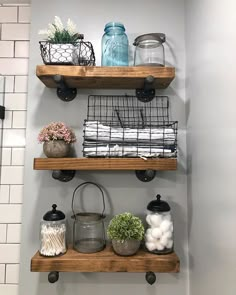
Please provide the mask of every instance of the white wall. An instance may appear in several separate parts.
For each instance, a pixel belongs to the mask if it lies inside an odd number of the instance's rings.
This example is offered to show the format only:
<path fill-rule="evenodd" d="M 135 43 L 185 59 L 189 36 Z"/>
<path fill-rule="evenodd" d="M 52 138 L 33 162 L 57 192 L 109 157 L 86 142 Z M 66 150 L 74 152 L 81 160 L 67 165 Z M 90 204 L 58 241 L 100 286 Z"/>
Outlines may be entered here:
<path fill-rule="evenodd" d="M 69 2 L 53 0 L 49 1 L 44 0 L 40 1 L 34 0 L 32 4 L 32 16 L 28 98 L 26 163 L 25 174 L 25 187 L 23 213 L 23 223 L 21 257 L 20 295 L 59 294 L 72 294 L 86 292 L 86 294 L 129 294 L 134 291 L 137 295 L 159 293 L 165 295 L 173 294 L 182 295 L 187 294 L 188 282 L 187 233 L 187 192 L 185 167 L 186 163 L 185 110 L 184 106 L 185 96 L 185 51 L 184 28 L 184 0 L 162 0 L 156 1 L 148 0 L 140 4 L 135 1 L 80 1 L 74 0 Z M 173 119 L 178 120 L 180 129 L 179 138 L 179 163 L 177 172 L 158 172 L 154 181 L 150 183 L 143 183 L 137 180 L 133 172 L 78 172 L 76 178 L 68 183 L 61 183 L 52 179 L 50 171 L 33 171 L 33 158 L 42 156 L 42 146 L 37 143 L 37 135 L 42 126 L 54 120 L 63 120 L 75 129 L 78 140 L 76 147 L 77 154 L 81 157 L 82 139 L 82 125 L 86 115 L 87 98 L 88 94 L 97 92 L 93 90 L 79 90 L 77 98 L 73 102 L 67 103 L 60 101 L 56 96 L 55 89 L 48 89 L 35 77 L 35 68 L 37 64 L 42 64 L 38 43 L 39 39 L 38 30 L 46 27 L 49 22 L 53 21 L 55 15 L 61 16 L 64 22 L 69 17 L 77 23 L 79 31 L 85 34 L 86 39 L 93 43 L 98 65 L 100 64 L 100 45 L 105 23 L 112 20 L 124 22 L 131 45 L 135 37 L 143 33 L 156 32 L 166 32 L 168 42 L 166 47 L 167 63 L 176 67 L 176 78 L 169 88 L 157 94 L 169 94 Z M 89 274 L 71 273 L 61 274 L 60 279 L 56 284 L 50 285 L 47 280 L 47 273 L 30 273 L 30 259 L 39 247 L 39 222 L 45 212 L 49 210 L 54 201 L 70 218 L 71 212 L 70 205 L 73 190 L 81 181 L 97 181 L 105 187 L 109 201 L 107 205 L 107 211 L 109 215 L 128 210 L 143 217 L 148 202 L 154 198 L 157 193 L 161 193 L 165 199 L 169 201 L 172 208 L 175 221 L 175 249 L 181 260 L 181 274 L 159 274 L 157 278 L 158 284 L 151 286 L 147 285 L 143 274 L 107 273 L 109 274 L 95 273 Z M 126 91 L 102 91 L 98 93 L 105 93 L 124 94 Z M 132 90 L 126 93 L 134 94 Z"/>
<path fill-rule="evenodd" d="M 236 61 L 236 40 L 235 36 L 236 20 L 235 14 L 236 4 L 234 0 L 225 2 L 209 0 L 187 0 L 186 21 L 187 57 L 187 91 L 188 151 L 189 180 L 188 185 L 189 214 L 190 286 L 191 295 L 225 294 L 232 295 L 236 293 L 236 282 L 235 278 L 236 268 L 236 236 L 235 232 L 236 224 L 235 171 L 236 155 L 235 151 L 236 143 L 236 116 L 235 83 Z"/>
<path fill-rule="evenodd" d="M 0 294 L 5 295 L 14 295 L 18 294 L 19 273 L 20 251 L 21 215 L 23 192 L 23 180 L 24 160 L 25 142 L 27 90 L 29 45 L 30 11 L 30 7 L 13 5 L 11 6 L 0 4 L 0 74 L 5 75 L 5 100 L 6 114 L 3 123 L 3 135 L 2 142 L 0 138 L 1 153 L 0 174 L 1 177 L 0 182 Z"/>

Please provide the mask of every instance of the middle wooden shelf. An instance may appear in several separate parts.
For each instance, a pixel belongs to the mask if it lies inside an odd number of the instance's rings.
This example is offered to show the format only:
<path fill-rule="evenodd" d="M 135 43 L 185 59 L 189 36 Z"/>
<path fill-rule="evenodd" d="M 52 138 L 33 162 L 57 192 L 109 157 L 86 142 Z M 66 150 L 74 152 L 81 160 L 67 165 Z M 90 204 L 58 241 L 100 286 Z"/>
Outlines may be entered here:
<path fill-rule="evenodd" d="M 134 170 L 177 170 L 177 158 L 153 158 L 149 159 L 135 158 L 34 158 L 34 170 Z"/>

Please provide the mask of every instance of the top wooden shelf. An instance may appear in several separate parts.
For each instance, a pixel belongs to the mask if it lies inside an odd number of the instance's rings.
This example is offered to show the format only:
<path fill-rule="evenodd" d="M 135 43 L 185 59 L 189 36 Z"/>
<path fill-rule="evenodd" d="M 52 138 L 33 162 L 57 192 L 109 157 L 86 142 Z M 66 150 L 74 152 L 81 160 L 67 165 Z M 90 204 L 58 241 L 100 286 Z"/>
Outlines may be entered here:
<path fill-rule="evenodd" d="M 54 75 L 62 75 L 66 84 L 70 88 L 81 88 L 104 89 L 132 89 L 143 88 L 145 78 L 151 75 L 156 79 L 152 85 L 154 89 L 162 89 L 167 88 L 175 76 L 175 68 L 171 67 L 140 66 L 134 67 L 108 67 L 90 66 L 86 67 L 82 66 L 38 65 L 36 69 L 36 75 L 48 88 L 56 88 L 58 87 L 53 78 Z"/>

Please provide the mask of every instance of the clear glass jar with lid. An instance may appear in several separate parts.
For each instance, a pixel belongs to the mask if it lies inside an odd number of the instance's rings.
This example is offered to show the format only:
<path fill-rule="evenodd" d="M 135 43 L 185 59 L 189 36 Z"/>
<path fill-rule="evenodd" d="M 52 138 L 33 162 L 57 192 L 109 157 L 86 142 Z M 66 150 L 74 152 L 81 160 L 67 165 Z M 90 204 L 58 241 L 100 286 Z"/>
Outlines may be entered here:
<path fill-rule="evenodd" d="M 125 32 L 125 28 L 123 24 L 119 22 L 110 22 L 105 25 L 104 32 L 105 30 L 105 32 L 102 38 L 102 58 L 101 65 L 104 66 L 128 66 L 128 38 Z"/>
<path fill-rule="evenodd" d="M 166 38 L 165 34 L 161 33 L 149 33 L 151 34 L 146 34 L 138 36 L 134 41 L 133 45 L 136 46 L 134 56 L 134 65 L 137 66 L 165 66 L 165 53 L 163 44 L 166 40 Z"/>
<path fill-rule="evenodd" d="M 65 215 L 62 211 L 56 210 L 57 206 L 58 205 L 54 204 L 52 206 L 53 210 L 49 211 L 44 215 L 40 225 L 40 248 L 39 253 L 44 256 L 58 256 L 63 254 L 67 252 L 66 233 L 66 219 Z"/>
<path fill-rule="evenodd" d="M 145 243 L 146 249 L 150 252 L 157 254 L 167 254 L 173 252 L 173 247 L 174 249 L 173 242 L 173 223 L 170 211 L 171 211 L 169 204 L 166 202 L 161 200 L 161 196 L 159 194 L 156 196 L 156 200 L 150 202 L 147 207 L 148 211 L 147 210 L 146 221 L 149 226 L 145 234 Z"/>

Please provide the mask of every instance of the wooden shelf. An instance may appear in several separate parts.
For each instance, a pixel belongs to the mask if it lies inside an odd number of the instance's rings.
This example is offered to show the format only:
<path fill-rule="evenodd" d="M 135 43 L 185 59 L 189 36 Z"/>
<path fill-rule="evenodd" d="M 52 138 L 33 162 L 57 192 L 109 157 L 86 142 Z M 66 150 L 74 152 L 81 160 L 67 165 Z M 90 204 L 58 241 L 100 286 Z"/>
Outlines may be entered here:
<path fill-rule="evenodd" d="M 171 67 L 151 67 L 147 66 L 129 67 L 103 67 L 91 66 L 87 67 L 79 66 L 72 66 L 38 65 L 36 69 L 36 75 L 48 88 L 57 88 L 57 86 L 53 79 L 53 76 L 58 75 L 62 75 L 66 84 L 69 88 L 82 88 L 105 89 L 132 89 L 143 88 L 145 77 L 152 75 L 155 79 L 153 88 L 160 89 L 167 88 L 175 76 L 175 68 Z"/>
<path fill-rule="evenodd" d="M 136 255 L 132 256 L 124 257 L 116 255 L 111 248 L 111 246 L 107 246 L 105 250 L 96 253 L 88 254 L 79 253 L 71 248 L 63 256 L 50 258 L 42 256 L 37 252 L 31 260 L 31 272 L 50 272 L 54 271 L 63 272 L 146 272 L 153 271 L 151 272 L 174 273 L 179 272 L 179 259 L 175 253 L 164 255 L 157 255 L 146 252 L 144 250 L 140 250 Z"/>
<path fill-rule="evenodd" d="M 34 169 L 37 170 L 150 170 L 177 170 L 177 158 L 163 158 L 149 159 L 145 160 L 140 158 L 34 158 Z"/>

